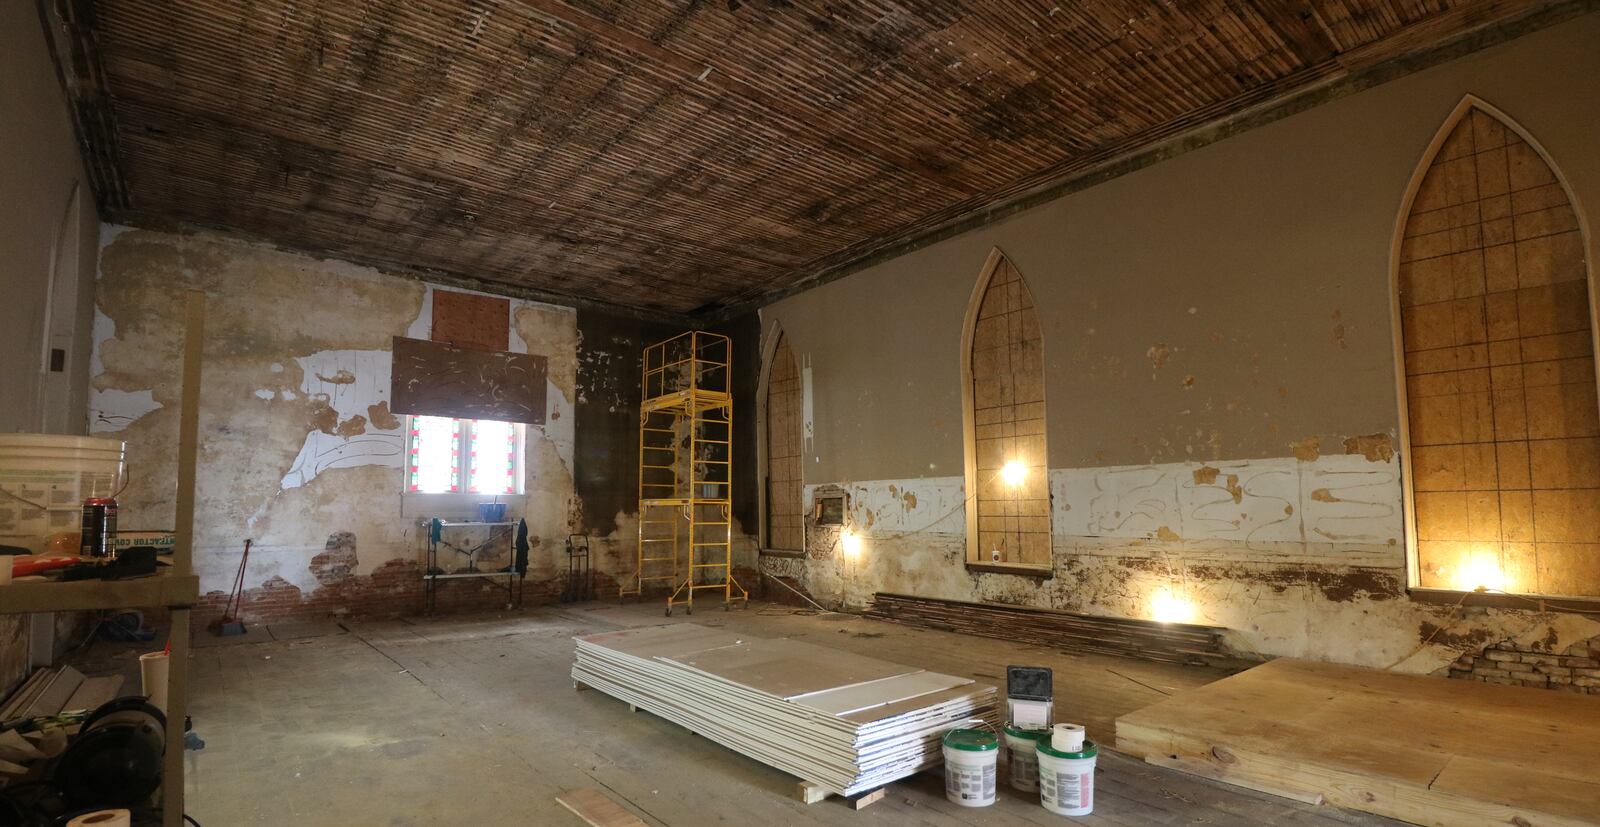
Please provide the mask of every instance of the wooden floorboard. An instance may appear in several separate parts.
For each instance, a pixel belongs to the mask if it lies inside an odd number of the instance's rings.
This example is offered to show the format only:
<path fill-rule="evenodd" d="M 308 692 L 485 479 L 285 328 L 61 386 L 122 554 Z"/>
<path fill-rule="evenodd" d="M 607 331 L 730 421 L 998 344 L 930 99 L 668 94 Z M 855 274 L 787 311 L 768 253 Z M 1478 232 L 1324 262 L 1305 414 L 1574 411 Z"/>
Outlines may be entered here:
<path fill-rule="evenodd" d="M 1469 827 L 1512 824 L 1566 827 L 1600 824 L 1600 697 L 1408 675 L 1330 664 L 1280 659 L 1117 718 L 1118 746 L 1152 763 L 1258 790 L 1336 805 L 1437 827 Z"/>
<path fill-rule="evenodd" d="M 1296 803 L 1159 768 L 1103 750 L 1096 782 L 1105 791 L 1091 817 L 1067 820 L 1041 809 L 1036 797 L 1002 787 L 995 806 L 972 811 L 944 799 L 942 771 L 925 772 L 887 786 L 883 798 L 860 812 L 838 797 L 808 806 L 792 798 L 796 779 L 598 692 L 573 692 L 570 675 L 575 635 L 667 622 L 656 603 L 624 606 L 595 603 L 490 615 L 344 623 L 351 633 L 293 640 L 226 643 L 194 652 L 193 715 L 208 748 L 191 756 L 189 813 L 205 825 L 335 827 L 357 824 L 581 827 L 585 823 L 553 800 L 568 790 L 594 788 L 649 825 L 821 825 L 828 827 L 1143 827 L 1154 824 L 1218 827 L 1395 827 L 1390 820 Z M 1007 663 L 1049 666 L 1055 670 L 1059 717 L 1084 721 L 1095 739 L 1109 743 L 1115 717 L 1225 676 L 1228 672 L 1099 656 L 1073 656 L 1043 648 L 759 604 L 747 610 L 698 613 L 687 621 L 760 637 L 787 637 L 1000 686 Z M 86 653 L 91 659 L 136 664 L 137 645 L 118 655 L 98 641 Z"/>

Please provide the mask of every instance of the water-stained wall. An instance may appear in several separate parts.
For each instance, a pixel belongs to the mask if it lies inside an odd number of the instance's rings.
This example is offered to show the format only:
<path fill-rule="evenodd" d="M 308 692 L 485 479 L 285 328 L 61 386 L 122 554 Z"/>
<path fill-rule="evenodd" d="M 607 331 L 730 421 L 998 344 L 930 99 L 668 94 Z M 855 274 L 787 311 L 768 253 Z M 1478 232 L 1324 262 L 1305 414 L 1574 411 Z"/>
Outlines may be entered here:
<path fill-rule="evenodd" d="M 103 229 L 90 409 L 92 432 L 127 441 L 131 483 L 121 497 L 123 525 L 132 528 L 170 528 L 173 518 L 183 290 L 197 287 L 208 294 L 201 399 L 195 565 L 213 602 L 230 584 L 246 538 L 254 540 L 245 582 L 247 611 L 260 615 L 334 611 L 409 611 L 418 608 L 423 535 L 418 522 L 431 516 L 466 517 L 478 497 L 402 494 L 403 420 L 389 409 L 392 337 L 429 338 L 435 286 L 344 263 L 298 255 L 213 234 L 178 234 L 107 226 Z M 558 588 L 566 535 L 579 530 L 575 476 L 579 349 L 575 310 L 514 299 L 509 302 L 509 351 L 545 356 L 548 368 L 544 425 L 528 425 L 524 463 L 526 496 L 508 497 L 510 518 L 527 518 L 530 536 L 530 595 L 537 600 Z M 505 602 L 482 581 L 448 583 L 446 602 L 485 606 Z M 600 561 L 607 578 L 613 561 Z"/>
<path fill-rule="evenodd" d="M 1590 15 L 1251 130 L 873 266 L 764 308 L 763 335 L 779 327 L 806 369 L 805 485 L 840 485 L 852 495 L 847 529 L 861 538 L 858 552 L 834 528 L 809 526 L 807 558 L 766 557 L 763 566 L 798 583 L 826 603 L 862 606 L 878 591 L 1022 603 L 1128 616 L 1179 615 L 1229 628 L 1228 640 L 1242 652 L 1312 657 L 1421 671 L 1440 670 L 1468 648 L 1507 639 L 1561 650 L 1600 633 L 1600 624 L 1578 615 L 1414 603 L 1408 592 L 1391 258 L 1401 204 L 1432 137 L 1467 93 L 1504 110 L 1537 137 L 1564 173 L 1580 212 L 1600 202 L 1600 15 Z M 962 322 L 985 260 L 996 247 L 1027 277 L 1042 326 L 1052 528 L 1051 577 L 977 571 L 964 565 L 966 504 L 960 379 Z M 1587 258 L 1598 260 L 1591 226 Z"/>

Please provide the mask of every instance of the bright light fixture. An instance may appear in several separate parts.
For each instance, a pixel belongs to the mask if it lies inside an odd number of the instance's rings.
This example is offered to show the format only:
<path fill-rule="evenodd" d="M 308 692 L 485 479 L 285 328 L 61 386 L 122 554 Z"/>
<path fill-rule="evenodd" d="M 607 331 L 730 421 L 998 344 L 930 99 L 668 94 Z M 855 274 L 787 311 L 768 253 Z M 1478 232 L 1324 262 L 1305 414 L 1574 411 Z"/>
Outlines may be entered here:
<path fill-rule="evenodd" d="M 1001 470 L 1001 476 L 1006 485 L 1014 487 L 1020 485 L 1027 476 L 1027 467 L 1019 460 L 1013 459 L 1006 462 Z"/>
<path fill-rule="evenodd" d="M 1496 553 L 1488 550 L 1480 550 L 1473 553 L 1458 569 L 1454 578 L 1454 586 L 1461 591 L 1505 591 L 1507 578 L 1498 561 Z"/>
<path fill-rule="evenodd" d="M 1192 602 L 1176 593 L 1171 587 L 1161 586 L 1153 591 L 1150 598 L 1150 612 L 1153 620 L 1164 623 L 1188 623 L 1193 621 L 1195 614 L 1195 608 Z"/>
<path fill-rule="evenodd" d="M 862 549 L 862 538 L 852 530 L 846 529 L 841 532 L 841 544 L 845 556 L 854 559 L 859 557 Z"/>

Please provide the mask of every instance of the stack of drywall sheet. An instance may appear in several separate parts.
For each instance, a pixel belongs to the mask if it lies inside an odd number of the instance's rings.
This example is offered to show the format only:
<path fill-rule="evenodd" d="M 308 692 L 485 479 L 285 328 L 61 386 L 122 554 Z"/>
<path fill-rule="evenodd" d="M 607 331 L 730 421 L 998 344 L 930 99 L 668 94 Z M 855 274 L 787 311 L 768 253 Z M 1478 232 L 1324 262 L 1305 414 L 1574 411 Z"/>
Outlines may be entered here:
<path fill-rule="evenodd" d="M 940 739 L 945 731 L 980 721 L 991 726 L 999 724 L 995 690 L 960 678 L 785 639 L 758 639 L 687 624 L 674 624 L 578 637 L 573 679 L 658 715 L 750 757 L 844 796 L 869 790 L 940 762 Z"/>

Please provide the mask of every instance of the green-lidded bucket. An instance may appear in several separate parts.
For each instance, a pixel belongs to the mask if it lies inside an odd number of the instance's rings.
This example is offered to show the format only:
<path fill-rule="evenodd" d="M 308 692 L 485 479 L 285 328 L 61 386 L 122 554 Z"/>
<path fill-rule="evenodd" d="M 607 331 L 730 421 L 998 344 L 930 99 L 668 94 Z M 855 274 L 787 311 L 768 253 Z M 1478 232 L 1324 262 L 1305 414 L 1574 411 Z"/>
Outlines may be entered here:
<path fill-rule="evenodd" d="M 1003 728 L 1007 749 L 1008 777 L 1011 788 L 1026 792 L 1035 792 L 1038 788 L 1038 765 L 1036 749 L 1040 738 L 1049 736 L 1049 732 L 1041 730 L 1024 730 L 1009 726 Z"/>
<path fill-rule="evenodd" d="M 952 802 L 964 807 L 983 807 L 992 805 L 996 798 L 996 775 L 999 752 L 999 738 L 994 732 L 977 729 L 956 729 L 947 732 L 943 738 L 947 798 Z"/>
<path fill-rule="evenodd" d="M 1073 724 L 1057 724 L 1048 737 L 1037 740 L 1038 784 L 1041 805 L 1050 812 L 1066 816 L 1088 816 L 1093 810 L 1093 776 L 1098 750 L 1097 745 L 1085 738 L 1085 731 L 1082 726 Z"/>

